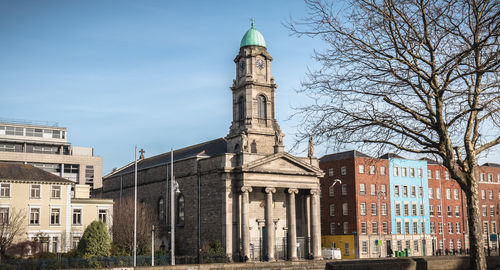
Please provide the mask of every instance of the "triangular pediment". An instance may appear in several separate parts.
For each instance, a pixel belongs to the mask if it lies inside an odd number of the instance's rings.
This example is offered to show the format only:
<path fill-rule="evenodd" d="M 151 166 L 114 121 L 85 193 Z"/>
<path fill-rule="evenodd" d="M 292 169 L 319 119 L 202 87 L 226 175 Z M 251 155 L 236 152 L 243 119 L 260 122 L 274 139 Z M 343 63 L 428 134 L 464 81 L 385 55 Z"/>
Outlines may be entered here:
<path fill-rule="evenodd" d="M 242 171 L 253 172 L 280 173 L 301 174 L 316 175 L 320 176 L 324 173 L 317 167 L 313 166 L 307 162 L 306 162 L 287 153 L 277 153 L 251 162 L 242 166 Z"/>

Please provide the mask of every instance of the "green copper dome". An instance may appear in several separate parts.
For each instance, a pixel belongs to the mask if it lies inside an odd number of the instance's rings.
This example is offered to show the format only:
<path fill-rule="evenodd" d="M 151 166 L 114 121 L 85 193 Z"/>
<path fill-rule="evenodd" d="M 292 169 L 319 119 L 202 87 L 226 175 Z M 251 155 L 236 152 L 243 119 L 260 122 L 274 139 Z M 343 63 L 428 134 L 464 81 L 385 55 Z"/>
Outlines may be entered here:
<path fill-rule="evenodd" d="M 245 34 L 242 39 L 240 44 L 240 48 L 246 46 L 259 46 L 266 47 L 266 44 L 263 36 L 258 30 L 254 28 L 254 21 L 252 18 L 252 22 L 251 27 Z"/>

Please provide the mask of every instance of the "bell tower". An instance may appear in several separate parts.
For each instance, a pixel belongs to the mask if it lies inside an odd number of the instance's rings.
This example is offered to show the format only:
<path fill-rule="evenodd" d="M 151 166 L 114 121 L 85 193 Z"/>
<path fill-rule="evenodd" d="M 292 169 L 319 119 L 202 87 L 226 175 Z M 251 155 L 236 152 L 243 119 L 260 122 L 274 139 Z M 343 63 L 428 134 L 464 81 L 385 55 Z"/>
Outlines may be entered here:
<path fill-rule="evenodd" d="M 271 74 L 271 65 L 272 57 L 267 51 L 265 41 L 262 35 L 254 26 L 253 18 L 251 27 L 245 34 L 241 41 L 239 53 L 234 60 L 236 67 L 236 77 L 231 88 L 232 94 L 233 114 L 233 118 L 229 133 L 226 137 L 228 141 L 228 152 L 241 153 L 271 154 L 283 151 L 283 135 L 275 117 L 275 91 L 277 87 Z"/>

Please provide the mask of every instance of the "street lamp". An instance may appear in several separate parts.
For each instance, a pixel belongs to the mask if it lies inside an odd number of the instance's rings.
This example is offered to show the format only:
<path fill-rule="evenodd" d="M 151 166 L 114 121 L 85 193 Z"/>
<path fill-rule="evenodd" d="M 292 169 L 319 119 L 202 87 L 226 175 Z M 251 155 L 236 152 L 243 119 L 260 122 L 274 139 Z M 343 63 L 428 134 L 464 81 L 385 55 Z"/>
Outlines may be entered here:
<path fill-rule="evenodd" d="M 336 183 L 342 184 L 342 181 L 339 179 L 335 179 L 331 186 L 332 189 Z"/>
<path fill-rule="evenodd" d="M 384 191 L 380 191 L 377 193 L 378 201 L 378 212 L 379 221 L 378 225 L 379 239 L 378 241 L 381 241 L 381 205 L 381 201 L 380 203 L 381 198 L 386 199 L 386 194 Z M 381 257 L 382 251 L 382 245 L 379 245 L 379 258 Z"/>

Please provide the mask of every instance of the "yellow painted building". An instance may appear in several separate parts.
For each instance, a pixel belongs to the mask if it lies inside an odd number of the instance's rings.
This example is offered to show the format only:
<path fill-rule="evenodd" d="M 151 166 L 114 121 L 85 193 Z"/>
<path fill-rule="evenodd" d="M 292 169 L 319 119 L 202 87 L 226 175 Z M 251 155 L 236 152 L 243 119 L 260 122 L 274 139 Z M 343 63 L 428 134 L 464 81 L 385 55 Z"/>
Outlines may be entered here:
<path fill-rule="evenodd" d="M 42 251 L 59 252 L 66 252 L 76 247 L 87 225 L 98 219 L 103 220 L 111 229 L 112 219 L 113 201 L 104 199 L 89 199 L 90 185 L 77 185 L 73 182 L 29 165 L 6 163 L 0 163 L 0 225 L 7 224 L 15 219 L 16 215 L 24 219 L 24 232 L 13 241 L 19 242 L 38 239 L 42 244 Z"/>
<path fill-rule="evenodd" d="M 325 248 L 338 248 L 342 251 L 341 252 L 342 259 L 352 259 L 356 258 L 355 245 L 355 239 L 354 235 L 325 235 L 327 236 L 322 236 L 322 247 Z"/>

